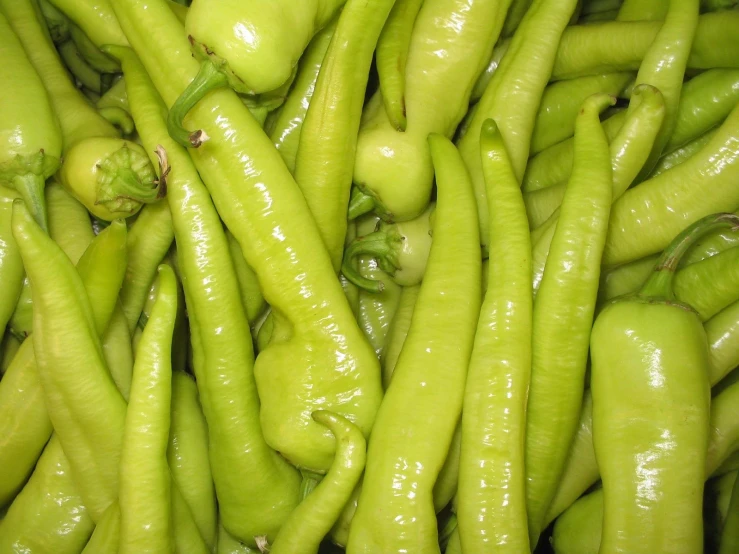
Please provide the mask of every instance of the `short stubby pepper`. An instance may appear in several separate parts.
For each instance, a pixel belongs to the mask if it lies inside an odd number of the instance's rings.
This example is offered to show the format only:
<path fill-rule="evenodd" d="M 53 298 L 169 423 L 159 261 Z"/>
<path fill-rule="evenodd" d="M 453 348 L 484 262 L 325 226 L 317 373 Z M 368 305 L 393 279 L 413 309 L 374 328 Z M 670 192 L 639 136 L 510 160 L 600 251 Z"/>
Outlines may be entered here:
<path fill-rule="evenodd" d="M 0 184 L 16 189 L 22 196 L 37 222 L 46 230 L 47 226 L 46 205 L 44 195 L 45 180 L 57 170 L 61 158 L 62 138 L 59 123 L 54 113 L 44 86 L 25 53 L 22 45 L 5 16 L 0 13 L 0 54 L 6 63 L 2 64 L 0 71 L 0 81 L 13 84 L 0 88 Z"/>
<path fill-rule="evenodd" d="M 185 27 L 194 55 L 202 64 L 200 72 L 171 108 L 168 124 L 173 137 L 185 146 L 189 135 L 182 127 L 182 120 L 196 103 L 213 88 L 228 86 L 240 93 L 252 96 L 265 95 L 267 104 L 280 105 L 295 72 L 299 58 L 314 35 L 327 24 L 346 0 L 309 0 L 296 3 L 286 0 L 281 0 L 267 4 L 250 0 L 195 0 L 190 7 Z M 260 103 L 260 98 L 255 98 L 254 103 Z"/>
<path fill-rule="evenodd" d="M 738 227 L 739 218 L 730 213 L 703 218 L 677 236 L 657 261 L 654 271 L 637 294 L 616 299 L 601 312 L 594 325 L 591 338 L 593 413 L 593 436 L 595 452 L 603 483 L 604 511 L 601 553 L 701 552 L 703 544 L 702 496 L 709 436 L 710 397 L 708 341 L 700 319 L 690 306 L 676 301 L 672 289 L 673 277 L 681 257 L 697 238 L 718 227 Z"/>

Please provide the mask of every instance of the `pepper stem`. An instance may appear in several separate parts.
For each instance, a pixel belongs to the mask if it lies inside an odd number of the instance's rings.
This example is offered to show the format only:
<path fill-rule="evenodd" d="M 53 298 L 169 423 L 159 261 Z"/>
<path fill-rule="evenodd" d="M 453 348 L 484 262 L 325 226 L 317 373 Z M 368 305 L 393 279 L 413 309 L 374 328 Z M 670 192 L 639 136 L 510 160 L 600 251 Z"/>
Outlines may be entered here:
<path fill-rule="evenodd" d="M 48 233 L 47 214 L 44 190 L 45 188 L 45 180 L 43 176 L 32 173 L 27 173 L 14 176 L 11 181 L 15 189 L 21 196 L 34 219 L 43 230 Z"/>
<path fill-rule="evenodd" d="M 385 288 L 382 281 L 366 278 L 359 272 L 354 263 L 357 256 L 368 255 L 376 258 L 381 269 L 391 275 L 398 269 L 394 251 L 387 233 L 383 231 L 376 231 L 367 235 L 354 239 L 345 250 L 342 266 L 342 272 L 346 279 L 361 289 L 371 292 L 380 292 Z"/>
<path fill-rule="evenodd" d="M 142 203 L 152 203 L 163 197 L 166 193 L 166 186 L 163 181 L 158 181 L 148 157 L 124 145 L 110 155 L 98 165 L 98 187 L 95 204 L 105 205 L 110 211 L 127 211 Z"/>
<path fill-rule="evenodd" d="M 359 217 L 372 211 L 375 207 L 375 201 L 373 197 L 363 192 L 358 188 L 354 186 L 351 196 L 348 209 L 348 220 L 352 221 Z"/>
<path fill-rule="evenodd" d="M 183 120 L 189 112 L 206 94 L 215 89 L 228 86 L 228 79 L 211 60 L 202 62 L 198 73 L 178 98 L 169 110 L 167 122 L 168 130 L 171 137 L 183 146 L 197 148 L 209 138 L 201 129 L 191 133 L 183 127 Z"/>
<path fill-rule="evenodd" d="M 700 238 L 717 229 L 729 227 L 733 229 L 739 229 L 739 216 L 729 213 L 720 213 L 707 216 L 699 220 L 688 227 L 678 235 L 673 240 L 665 249 L 657 261 L 653 271 L 637 294 L 642 297 L 657 298 L 663 298 L 670 301 L 674 300 L 674 292 L 672 286 L 674 275 L 683 256 Z"/>

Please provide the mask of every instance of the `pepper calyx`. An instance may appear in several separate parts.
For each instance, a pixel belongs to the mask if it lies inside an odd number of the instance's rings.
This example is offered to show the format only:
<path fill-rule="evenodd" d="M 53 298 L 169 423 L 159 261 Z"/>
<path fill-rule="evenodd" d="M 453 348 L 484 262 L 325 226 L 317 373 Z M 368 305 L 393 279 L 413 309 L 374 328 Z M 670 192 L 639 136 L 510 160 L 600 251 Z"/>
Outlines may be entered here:
<path fill-rule="evenodd" d="M 153 170 L 148 157 L 130 148 L 125 144 L 108 156 L 96 166 L 97 172 L 98 187 L 96 193 L 95 204 L 102 205 L 107 209 L 114 212 L 134 213 L 142 203 L 152 203 L 163 197 L 166 192 L 166 186 L 162 186 Z"/>

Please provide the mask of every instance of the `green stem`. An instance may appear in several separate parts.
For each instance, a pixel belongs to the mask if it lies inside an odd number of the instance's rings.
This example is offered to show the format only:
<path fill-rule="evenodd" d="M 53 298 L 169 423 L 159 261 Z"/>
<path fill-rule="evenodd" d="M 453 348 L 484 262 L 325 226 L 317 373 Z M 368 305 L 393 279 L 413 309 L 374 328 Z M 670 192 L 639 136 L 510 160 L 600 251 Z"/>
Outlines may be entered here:
<path fill-rule="evenodd" d="M 370 292 L 381 292 L 384 288 L 384 282 L 367 278 L 361 275 L 354 262 L 358 256 L 367 255 L 376 258 L 381 269 L 387 273 L 392 274 L 398 269 L 394 260 L 395 256 L 387 234 L 383 231 L 377 231 L 355 239 L 346 248 L 342 265 L 342 272 L 346 279 L 360 288 Z"/>
<path fill-rule="evenodd" d="M 348 220 L 352 221 L 359 217 L 372 211 L 375 207 L 375 201 L 373 197 L 363 192 L 358 188 L 355 187 L 352 192 L 348 209 Z"/>
<path fill-rule="evenodd" d="M 183 146 L 197 148 L 209 138 L 201 129 L 191 133 L 183 128 L 183 120 L 189 112 L 206 94 L 215 89 L 228 86 L 227 77 L 210 61 L 203 61 L 198 73 L 174 103 L 169 111 L 167 122 L 168 129 L 170 136 Z"/>
<path fill-rule="evenodd" d="M 47 214 L 44 189 L 45 189 L 45 180 L 43 176 L 32 173 L 26 173 L 21 175 L 17 175 L 12 178 L 12 183 L 25 202 L 34 219 L 43 230 L 48 234 Z"/>
<path fill-rule="evenodd" d="M 729 227 L 735 230 L 739 230 L 739 216 L 729 213 L 720 213 L 707 216 L 697 221 L 688 227 L 677 236 L 663 252 L 656 262 L 654 270 L 637 294 L 642 297 L 653 298 L 661 298 L 671 301 L 675 299 L 672 285 L 674 276 L 683 255 L 702 237 L 717 229 Z"/>

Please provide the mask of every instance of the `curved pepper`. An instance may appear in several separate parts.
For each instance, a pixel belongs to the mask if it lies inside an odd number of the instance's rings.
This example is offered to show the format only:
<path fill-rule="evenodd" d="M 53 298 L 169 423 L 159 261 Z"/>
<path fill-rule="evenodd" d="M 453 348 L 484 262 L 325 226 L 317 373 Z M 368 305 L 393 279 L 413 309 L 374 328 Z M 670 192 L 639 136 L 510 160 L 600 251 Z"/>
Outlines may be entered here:
<path fill-rule="evenodd" d="M 315 554 L 318 550 L 320 543 L 329 531 L 349 499 L 364 470 L 366 455 L 366 444 L 362 432 L 347 419 L 327 411 L 316 411 L 311 415 L 317 422 L 327 427 L 335 438 L 336 444 L 336 453 L 331 468 L 316 487 L 291 514 L 281 529 L 269 550 L 272 554 Z"/>
<path fill-rule="evenodd" d="M 273 538 L 284 520 L 298 502 L 299 475 L 284 459 L 268 448 L 258 422 L 259 401 L 252 376 L 253 354 L 249 326 L 240 299 L 239 285 L 229 254 L 229 247 L 219 216 L 187 153 L 168 136 L 164 119 L 165 109 L 144 69 L 131 50 L 117 48 L 110 50 L 122 61 L 133 115 L 143 141 L 158 157 L 169 184 L 168 198 L 178 250 L 178 257 L 189 312 L 194 358 L 194 366 L 204 414 L 208 423 L 210 460 L 219 502 L 222 521 L 230 533 L 250 544 L 256 544 L 256 538 L 263 536 Z M 204 282 L 210 283 L 206 289 L 200 285 Z"/>
<path fill-rule="evenodd" d="M 459 534 L 463 549 L 472 552 L 482 552 L 494 546 L 496 552 L 526 552 L 530 550 L 526 514 L 526 482 L 524 464 L 526 406 L 531 368 L 532 297 L 530 285 L 531 265 L 530 236 L 520 189 L 506 152 L 501 135 L 493 121 L 489 120 L 483 124 L 480 144 L 490 218 L 490 264 L 487 291 L 483 302 L 468 373 L 462 417 L 462 435 L 457 512 Z"/>
<path fill-rule="evenodd" d="M 405 108 L 407 122 L 405 132 L 398 132 L 391 123 L 379 91 L 374 95 L 366 107 L 358 139 L 353 180 L 358 189 L 349 205 L 349 219 L 373 210 L 387 221 L 404 221 L 419 216 L 427 206 L 430 198 L 433 178 L 433 168 L 427 143 L 428 133 L 440 133 L 450 138 L 467 110 L 473 84 L 490 54 L 501 28 L 509 0 L 483 0 L 470 3 L 464 0 L 427 0 L 423 4 L 413 27 L 405 74 Z"/>
<path fill-rule="evenodd" d="M 485 120 L 491 118 L 495 120 L 505 141 L 517 181 L 522 179 L 529 153 L 531 137 L 539 104 L 550 75 L 557 43 L 575 9 L 576 0 L 548 0 L 535 4 L 516 32 L 507 53 L 481 99 L 465 135 L 459 142 L 459 148 L 473 182 L 477 199 L 481 241 L 485 250 L 489 239 L 486 195 L 480 155 L 480 131 Z"/>
<path fill-rule="evenodd" d="M 311 39 L 333 16 L 347 0 L 306 0 L 298 3 L 279 1 L 266 4 L 260 2 L 235 0 L 195 0 L 190 7 L 185 24 L 187 36 L 192 46 L 192 53 L 202 63 L 200 72 L 171 107 L 168 122 L 170 134 L 183 146 L 197 146 L 182 126 L 183 117 L 213 88 L 229 87 L 240 93 L 251 95 L 266 94 L 268 103 L 270 94 L 275 95 L 279 106 L 285 91 L 280 90 L 290 83 L 299 59 Z"/>
<path fill-rule="evenodd" d="M 284 102 L 279 108 L 271 112 L 267 117 L 264 128 L 283 158 L 289 170 L 294 173 L 299 141 L 304 121 L 313 95 L 320 70 L 339 18 L 335 19 L 315 35 L 309 44 L 300 60 L 296 77 Z"/>
<path fill-rule="evenodd" d="M 395 0 L 349 0 L 342 10 L 319 73 L 310 105 L 306 114 L 300 136 L 295 168 L 295 180 L 302 191 L 336 271 L 340 268 L 347 231 L 347 208 L 349 201 L 363 104 L 372 60 L 378 37 Z"/>
<path fill-rule="evenodd" d="M 60 175 L 61 183 L 97 217 L 105 221 L 128 217 L 138 212 L 143 204 L 157 201 L 166 194 L 166 187 L 157 181 L 155 172 L 144 149 L 137 144 L 122 139 L 108 138 L 89 138 L 79 142 L 66 153 Z"/>
<path fill-rule="evenodd" d="M 442 136 L 431 134 L 428 142 L 435 163 L 438 192 L 434 238 L 427 269 L 407 339 L 391 384 L 381 405 L 370 440 L 363 487 L 350 532 L 347 548 L 349 552 L 428 552 L 438 548 L 433 488 L 446 457 L 462 407 L 465 380 L 480 304 L 480 266 L 479 243 L 473 191 L 460 156 L 452 144 Z M 398 414 L 403 414 L 404 425 L 397 425 Z M 447 338 L 453 332 L 456 340 L 451 344 Z M 448 267 L 457 268 L 453 276 Z"/>
<path fill-rule="evenodd" d="M 159 287 L 157 297 L 137 350 L 126 417 L 120 463 L 119 501 L 120 507 L 120 536 L 119 549 L 120 553 L 161 552 L 173 551 L 170 524 L 170 484 L 169 469 L 166 456 L 170 429 L 170 414 L 172 379 L 172 340 L 177 312 L 177 284 L 173 269 L 163 264 L 158 273 Z"/>
<path fill-rule="evenodd" d="M 590 331 L 597 293 L 602 252 L 607 226 L 612 193 L 612 173 L 608 145 L 597 115 L 612 99 L 606 95 L 596 95 L 587 99 L 578 117 L 575 136 L 579 153 L 564 200 L 534 308 L 531 383 L 528 404 L 525 463 L 527 484 L 527 506 L 531 544 L 535 545 L 543 528 L 543 521 L 565 463 L 570 442 L 575 434 L 582 399 Z"/>
<path fill-rule="evenodd" d="M 377 260 L 379 267 L 386 273 L 391 276 L 396 284 L 402 286 L 412 286 L 420 284 L 425 272 L 432 241 L 432 221 L 436 203 L 431 203 L 421 215 L 409 221 L 397 223 L 380 222 L 376 231 L 359 237 L 353 240 L 346 249 L 342 266 L 342 274 L 360 288 L 374 292 L 381 292 L 384 287 L 383 281 L 375 281 L 362 276 L 354 267 L 355 258 L 362 256 L 370 256 Z"/>
<path fill-rule="evenodd" d="M 24 52 L 23 47 L 6 18 L 0 13 L 0 56 L 7 61 L 0 68 L 0 80 L 13 85 L 0 87 L 0 180 L 0 184 L 13 188 L 20 193 L 41 228 L 47 229 L 47 217 L 44 193 L 45 180 L 58 170 L 61 155 L 62 139 L 59 125 L 41 81 Z"/>
<path fill-rule="evenodd" d="M 57 8 L 73 21 L 86 33 L 95 45 L 99 48 L 107 44 L 114 44 L 122 46 L 126 46 L 128 42 L 115 17 L 110 4 L 110 0 L 48 0 Z"/>
<path fill-rule="evenodd" d="M 200 148 L 189 152 L 212 197 L 220 215 L 241 246 L 245 258 L 257 275 L 265 297 L 275 314 L 271 345 L 260 352 L 253 369 L 261 401 L 260 423 L 267 443 L 299 467 L 325 472 L 330 466 L 333 450 L 331 434 L 309 417 L 315 409 L 327 409 L 348 417 L 368 436 L 383 392 L 376 356 L 358 327 L 304 199 L 276 149 L 233 91 L 222 90 L 209 93 L 190 114 L 192 121 L 212 138 Z M 115 0 L 113 5 L 122 27 L 166 103 L 172 103 L 199 68 L 191 57 L 180 24 L 164 4 L 150 0 Z M 240 486 L 243 480 L 233 476 Z"/>

